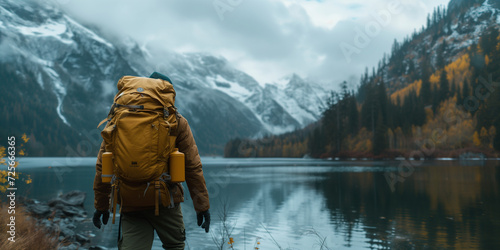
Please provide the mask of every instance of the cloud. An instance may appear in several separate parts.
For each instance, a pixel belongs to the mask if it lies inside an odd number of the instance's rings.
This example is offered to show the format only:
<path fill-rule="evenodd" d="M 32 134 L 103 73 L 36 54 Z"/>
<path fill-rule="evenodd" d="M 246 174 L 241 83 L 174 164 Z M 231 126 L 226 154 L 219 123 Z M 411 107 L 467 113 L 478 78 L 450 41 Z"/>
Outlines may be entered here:
<path fill-rule="evenodd" d="M 365 67 L 374 67 L 382 57 L 384 52 L 388 53 L 395 38 L 399 40 L 424 24 L 428 13 L 437 5 L 447 4 L 448 0 L 433 1 L 429 0 L 414 1 L 406 0 L 376 0 L 368 1 L 354 0 L 316 1 L 294 0 L 194 0 L 187 1 L 173 0 L 109 0 L 105 1 L 91 0 L 57 0 L 66 11 L 81 21 L 99 27 L 106 33 L 133 38 L 141 45 L 178 52 L 187 52 L 200 51 L 224 56 L 237 68 L 250 74 L 261 83 L 272 82 L 286 75 L 293 73 L 328 83 L 336 83 L 357 77 L 363 73 Z M 362 47 L 356 47 L 355 40 L 360 30 L 366 33 L 366 28 L 372 31 L 367 43 Z M 377 20 L 377 13 L 390 13 L 390 17 L 382 26 Z M 340 44 L 353 46 L 358 49 L 348 57 Z M 393 13 L 390 6 L 399 3 L 399 11 Z M 375 27 L 379 23 L 379 30 Z"/>

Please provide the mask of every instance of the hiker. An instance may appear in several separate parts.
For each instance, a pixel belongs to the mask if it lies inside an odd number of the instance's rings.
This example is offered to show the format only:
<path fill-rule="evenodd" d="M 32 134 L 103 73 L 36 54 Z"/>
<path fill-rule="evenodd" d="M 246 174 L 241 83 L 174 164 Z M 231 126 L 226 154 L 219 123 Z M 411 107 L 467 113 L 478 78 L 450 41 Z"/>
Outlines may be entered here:
<path fill-rule="evenodd" d="M 197 215 L 197 222 L 208 234 L 210 223 L 209 200 L 200 158 L 193 135 L 186 119 L 178 113 L 174 105 L 175 95 L 170 79 L 164 75 L 154 72 L 149 78 L 125 76 L 117 83 L 119 91 L 107 119 L 108 123 L 101 133 L 104 139 L 101 145 L 96 164 L 96 173 L 94 181 L 95 209 L 93 223 L 97 228 L 101 228 L 101 218 L 103 224 L 107 224 L 110 214 L 110 207 L 113 214 L 113 224 L 116 210 L 116 203 L 120 204 L 120 208 L 118 249 L 151 249 L 155 229 L 165 249 L 184 249 L 185 230 L 180 203 L 184 201 L 182 184 L 174 181 L 168 172 L 168 155 L 175 149 L 185 154 L 185 178 Z M 114 174 L 111 183 L 103 183 L 103 152 L 112 152 Z M 146 179 L 145 175 L 160 168 L 153 179 Z M 158 148 L 157 153 L 149 152 L 154 148 Z M 146 133 L 157 133 L 152 136 Z"/>

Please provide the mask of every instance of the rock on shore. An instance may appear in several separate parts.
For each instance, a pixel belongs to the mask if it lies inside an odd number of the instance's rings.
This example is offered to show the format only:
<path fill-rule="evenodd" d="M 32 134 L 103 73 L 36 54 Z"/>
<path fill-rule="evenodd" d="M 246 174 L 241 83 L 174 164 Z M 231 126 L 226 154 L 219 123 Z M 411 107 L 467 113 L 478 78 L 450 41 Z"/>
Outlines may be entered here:
<path fill-rule="evenodd" d="M 93 235 L 89 233 L 80 233 L 75 231 L 77 225 L 87 219 L 87 213 L 84 208 L 84 202 L 86 197 L 86 193 L 81 191 L 75 190 L 61 195 L 47 202 L 40 201 L 33 199 L 25 198 L 21 198 L 21 203 L 24 204 L 26 211 L 35 219 L 37 224 L 44 227 L 48 234 L 59 234 L 59 240 L 61 244 L 60 250 L 81 249 L 96 249 L 95 246 L 90 246 L 91 238 Z"/>

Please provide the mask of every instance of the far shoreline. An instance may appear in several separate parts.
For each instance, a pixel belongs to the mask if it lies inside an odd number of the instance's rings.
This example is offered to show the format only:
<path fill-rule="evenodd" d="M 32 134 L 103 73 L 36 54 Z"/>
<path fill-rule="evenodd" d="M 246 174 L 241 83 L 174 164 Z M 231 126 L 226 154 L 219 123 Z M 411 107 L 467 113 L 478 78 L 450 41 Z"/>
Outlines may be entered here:
<path fill-rule="evenodd" d="M 243 161 L 239 163 L 252 163 L 252 161 L 288 161 L 292 162 L 297 161 L 303 162 L 308 161 L 331 162 L 372 162 L 395 161 L 406 161 L 415 162 L 422 161 L 417 157 L 404 157 L 401 155 L 396 157 L 338 157 L 340 156 L 317 158 L 307 157 L 233 157 L 211 156 L 202 156 L 201 159 L 204 166 L 218 165 L 225 162 L 229 163 L 232 161 Z M 94 167 L 97 157 L 38 157 L 24 156 L 19 158 L 18 158 L 20 170 L 23 169 L 35 169 L 65 167 L 75 168 L 82 167 Z M 500 161 L 500 157 L 484 156 L 478 157 L 472 157 L 466 158 L 462 157 L 426 157 L 422 159 L 425 161 L 460 161 L 471 162 Z M 44 161 L 42 167 L 40 161 Z"/>

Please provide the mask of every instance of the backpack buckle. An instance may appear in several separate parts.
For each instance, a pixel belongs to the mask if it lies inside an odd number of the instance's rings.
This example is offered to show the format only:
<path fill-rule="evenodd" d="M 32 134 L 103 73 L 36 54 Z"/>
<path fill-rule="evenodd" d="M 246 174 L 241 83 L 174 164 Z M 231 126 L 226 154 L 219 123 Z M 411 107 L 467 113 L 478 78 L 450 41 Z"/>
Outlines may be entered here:
<path fill-rule="evenodd" d="M 160 179 L 160 181 L 166 182 L 170 182 L 171 178 L 171 176 L 166 172 L 162 173 L 162 174 L 159 179 Z"/>

